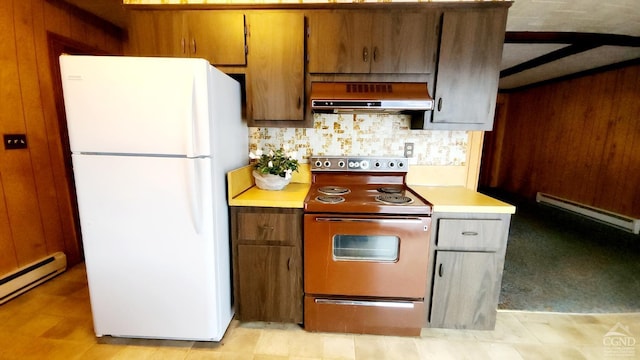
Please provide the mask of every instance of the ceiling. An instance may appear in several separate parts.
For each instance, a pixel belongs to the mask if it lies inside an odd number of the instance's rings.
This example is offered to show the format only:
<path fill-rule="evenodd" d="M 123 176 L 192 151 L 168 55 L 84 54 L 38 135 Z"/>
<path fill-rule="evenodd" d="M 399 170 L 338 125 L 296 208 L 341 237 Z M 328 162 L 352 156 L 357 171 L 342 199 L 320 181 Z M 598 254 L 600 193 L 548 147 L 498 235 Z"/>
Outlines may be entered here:
<path fill-rule="evenodd" d="M 505 90 L 514 89 L 603 67 L 640 59 L 640 7 L 637 0 L 516 0 L 510 8 L 507 23 L 507 36 L 505 40 L 501 70 L 500 89 Z M 64 0 L 119 26 L 126 29 L 126 13 L 121 0 Z"/>
<path fill-rule="evenodd" d="M 504 75 L 506 70 L 523 63 L 556 52 L 556 56 L 546 56 L 548 61 L 533 61 L 534 67 L 522 66 L 522 70 L 506 76 L 501 76 L 500 89 L 512 89 L 634 59 L 640 59 L 640 7 L 637 0 L 516 0 L 509 11 L 507 26 L 507 37 L 503 50 L 502 69 Z M 531 40 L 525 43 L 509 42 L 509 32 L 543 32 L 562 33 L 561 36 L 538 36 L 538 41 Z M 583 46 L 569 47 L 577 42 Z M 593 34 L 607 34 L 612 36 L 602 36 Z"/>

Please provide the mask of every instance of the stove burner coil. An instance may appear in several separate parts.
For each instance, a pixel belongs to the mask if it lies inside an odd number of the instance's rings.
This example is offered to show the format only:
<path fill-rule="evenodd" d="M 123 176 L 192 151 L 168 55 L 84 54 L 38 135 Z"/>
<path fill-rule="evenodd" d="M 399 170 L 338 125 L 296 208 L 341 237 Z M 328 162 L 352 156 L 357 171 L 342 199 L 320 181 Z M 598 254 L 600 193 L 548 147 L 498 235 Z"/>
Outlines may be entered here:
<path fill-rule="evenodd" d="M 389 186 L 385 187 L 381 187 L 377 188 L 377 191 L 381 193 L 390 194 L 398 194 L 402 192 L 402 187 L 396 186 Z"/>
<path fill-rule="evenodd" d="M 384 195 L 380 195 L 376 196 L 376 201 L 378 201 L 382 203 L 393 205 L 400 205 L 409 204 L 413 202 L 413 199 L 410 198 L 405 196 L 392 194 L 382 194 Z"/>
<path fill-rule="evenodd" d="M 345 201 L 345 198 L 341 196 L 332 195 L 328 195 L 326 196 L 317 196 L 316 199 L 318 202 L 326 204 L 335 204 L 340 203 Z"/>
<path fill-rule="evenodd" d="M 318 188 L 318 192 L 319 192 L 326 195 L 342 195 L 350 193 L 350 191 L 348 188 L 337 186 L 325 186 Z"/>

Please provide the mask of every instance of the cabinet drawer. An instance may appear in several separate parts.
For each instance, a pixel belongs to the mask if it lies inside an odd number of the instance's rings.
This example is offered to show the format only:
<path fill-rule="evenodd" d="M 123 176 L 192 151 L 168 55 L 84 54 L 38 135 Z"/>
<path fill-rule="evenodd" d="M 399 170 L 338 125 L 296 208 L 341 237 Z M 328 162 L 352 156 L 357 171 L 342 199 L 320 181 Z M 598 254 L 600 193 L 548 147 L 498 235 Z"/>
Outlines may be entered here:
<path fill-rule="evenodd" d="M 438 226 L 437 245 L 439 249 L 460 250 L 491 251 L 496 251 L 500 248 L 503 237 L 501 232 L 503 228 L 503 222 L 499 219 L 439 219 Z"/>
<path fill-rule="evenodd" d="M 300 225 L 296 223 L 297 217 L 290 214 L 280 213 L 239 213 L 237 218 L 238 234 L 238 240 L 243 243 L 252 242 L 267 242 L 271 244 L 286 245 L 297 245 L 296 239 L 300 239 Z"/>

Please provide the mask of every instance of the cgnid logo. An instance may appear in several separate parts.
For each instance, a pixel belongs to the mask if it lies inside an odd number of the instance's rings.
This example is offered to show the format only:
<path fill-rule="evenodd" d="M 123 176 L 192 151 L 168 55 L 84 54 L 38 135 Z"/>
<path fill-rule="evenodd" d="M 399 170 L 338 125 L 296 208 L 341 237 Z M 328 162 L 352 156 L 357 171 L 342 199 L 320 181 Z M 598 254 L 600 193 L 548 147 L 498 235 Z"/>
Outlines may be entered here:
<path fill-rule="evenodd" d="M 603 344 L 605 347 L 605 355 L 610 356 L 631 357 L 635 356 L 635 352 L 636 340 L 631 333 L 628 326 L 625 326 L 618 322 L 615 326 L 608 331 L 603 337 Z"/>

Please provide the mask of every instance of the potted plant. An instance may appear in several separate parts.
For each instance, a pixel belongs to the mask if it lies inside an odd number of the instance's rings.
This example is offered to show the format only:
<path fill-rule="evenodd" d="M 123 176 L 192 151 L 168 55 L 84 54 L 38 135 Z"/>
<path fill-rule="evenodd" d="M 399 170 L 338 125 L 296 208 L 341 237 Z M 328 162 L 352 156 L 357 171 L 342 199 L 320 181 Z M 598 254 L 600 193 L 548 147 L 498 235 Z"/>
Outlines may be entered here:
<path fill-rule="evenodd" d="M 261 189 L 268 190 L 281 190 L 291 181 L 292 171 L 297 171 L 299 165 L 295 151 L 287 152 L 286 149 L 271 150 L 267 154 L 259 149 L 255 153 L 250 152 L 249 156 L 254 163 L 254 167 L 253 174 L 256 186 Z"/>

